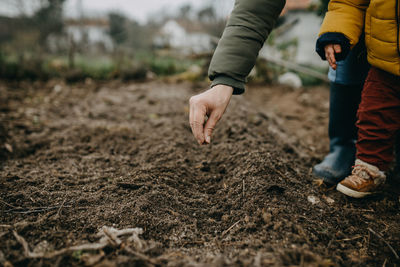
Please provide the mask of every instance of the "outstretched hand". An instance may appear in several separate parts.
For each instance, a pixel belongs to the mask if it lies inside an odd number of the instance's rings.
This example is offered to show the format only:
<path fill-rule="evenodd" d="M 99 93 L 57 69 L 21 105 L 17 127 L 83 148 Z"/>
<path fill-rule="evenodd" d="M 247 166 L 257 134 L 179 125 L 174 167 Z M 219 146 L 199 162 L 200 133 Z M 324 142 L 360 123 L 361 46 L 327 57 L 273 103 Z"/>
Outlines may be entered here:
<path fill-rule="evenodd" d="M 194 136 L 200 145 L 207 144 L 211 143 L 211 136 L 215 126 L 220 119 L 224 113 L 230 101 L 233 92 L 233 88 L 229 86 L 223 85 L 217 85 L 212 88 L 200 94 L 191 97 L 189 103 L 190 101 L 190 125 Z M 206 121 L 206 115 L 208 118 Z"/>
<path fill-rule="evenodd" d="M 339 44 L 329 44 L 325 46 L 325 56 L 330 66 L 335 70 L 336 70 L 337 66 L 335 55 L 335 53 L 339 55 L 342 51 L 341 45 Z"/>

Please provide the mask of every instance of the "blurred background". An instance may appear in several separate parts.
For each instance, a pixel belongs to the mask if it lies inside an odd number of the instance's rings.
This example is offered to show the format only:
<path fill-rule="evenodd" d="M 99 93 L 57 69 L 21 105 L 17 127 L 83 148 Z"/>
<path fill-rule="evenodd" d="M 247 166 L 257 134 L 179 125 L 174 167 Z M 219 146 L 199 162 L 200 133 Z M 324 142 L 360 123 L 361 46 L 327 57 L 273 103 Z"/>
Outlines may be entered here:
<path fill-rule="evenodd" d="M 0 79 L 9 80 L 46 80 L 56 78 L 63 79 L 67 82 L 85 81 L 89 79 L 97 80 L 120 79 L 124 81 L 133 80 L 144 80 L 168 77 L 174 81 L 202 81 L 206 79 L 207 67 L 234 4 L 234 0 L 209 0 L 205 1 L 185 0 L 148 0 L 144 1 L 112 0 L 0 0 Z M 313 85 L 326 81 L 327 65 L 319 59 L 314 51 L 315 43 L 327 0 L 287 0 L 287 4 L 273 32 L 260 53 L 260 58 L 251 74 L 250 81 L 266 83 L 288 83 L 295 87 Z"/>

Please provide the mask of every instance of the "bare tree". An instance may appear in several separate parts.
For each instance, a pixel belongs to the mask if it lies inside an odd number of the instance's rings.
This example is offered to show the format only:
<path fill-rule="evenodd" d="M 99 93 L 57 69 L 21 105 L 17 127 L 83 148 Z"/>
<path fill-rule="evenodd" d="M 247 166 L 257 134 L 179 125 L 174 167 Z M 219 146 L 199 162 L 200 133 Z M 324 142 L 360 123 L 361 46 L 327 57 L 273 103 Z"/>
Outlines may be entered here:
<path fill-rule="evenodd" d="M 127 18 L 123 15 L 119 13 L 113 12 L 109 14 L 109 34 L 112 39 L 113 40 L 115 45 L 120 45 L 126 41 L 127 39 L 127 28 L 126 30 L 127 22 Z"/>
<path fill-rule="evenodd" d="M 36 11 L 33 18 L 35 22 L 40 30 L 40 37 L 39 41 L 43 46 L 47 40 L 47 38 L 50 34 L 57 33 L 61 33 L 63 28 L 62 7 L 65 0 L 42 0 L 42 5 L 39 10 Z"/>
<path fill-rule="evenodd" d="M 27 17 L 32 15 L 35 11 L 39 9 L 42 4 L 43 0 L 0 0 L 0 5 L 3 6 L 3 9 L 9 11 L 6 13 L 8 13 L 15 16 L 20 16 Z"/>

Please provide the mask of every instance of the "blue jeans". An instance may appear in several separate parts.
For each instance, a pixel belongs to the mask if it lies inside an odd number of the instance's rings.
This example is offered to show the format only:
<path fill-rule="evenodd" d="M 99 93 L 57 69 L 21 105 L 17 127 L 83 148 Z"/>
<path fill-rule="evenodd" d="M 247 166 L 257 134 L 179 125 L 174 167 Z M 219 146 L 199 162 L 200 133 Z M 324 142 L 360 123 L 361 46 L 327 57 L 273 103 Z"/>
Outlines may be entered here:
<path fill-rule="evenodd" d="M 359 43 L 352 49 L 346 59 L 342 61 L 337 61 L 337 70 L 330 68 L 328 73 L 328 77 L 331 82 L 336 83 L 343 85 L 356 85 L 363 84 L 367 76 L 370 66 L 368 62 L 366 57 L 367 55 L 365 45 L 362 38 Z"/>

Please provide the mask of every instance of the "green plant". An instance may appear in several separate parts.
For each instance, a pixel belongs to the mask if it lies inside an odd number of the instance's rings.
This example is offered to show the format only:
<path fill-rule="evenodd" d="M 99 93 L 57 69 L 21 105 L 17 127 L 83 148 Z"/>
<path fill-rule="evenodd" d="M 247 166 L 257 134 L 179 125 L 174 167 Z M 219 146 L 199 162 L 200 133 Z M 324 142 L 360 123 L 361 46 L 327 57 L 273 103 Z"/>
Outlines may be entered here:
<path fill-rule="evenodd" d="M 81 250 L 76 250 L 78 251 L 74 251 L 72 254 L 72 258 L 78 261 L 80 261 L 83 254 L 83 251 Z"/>

